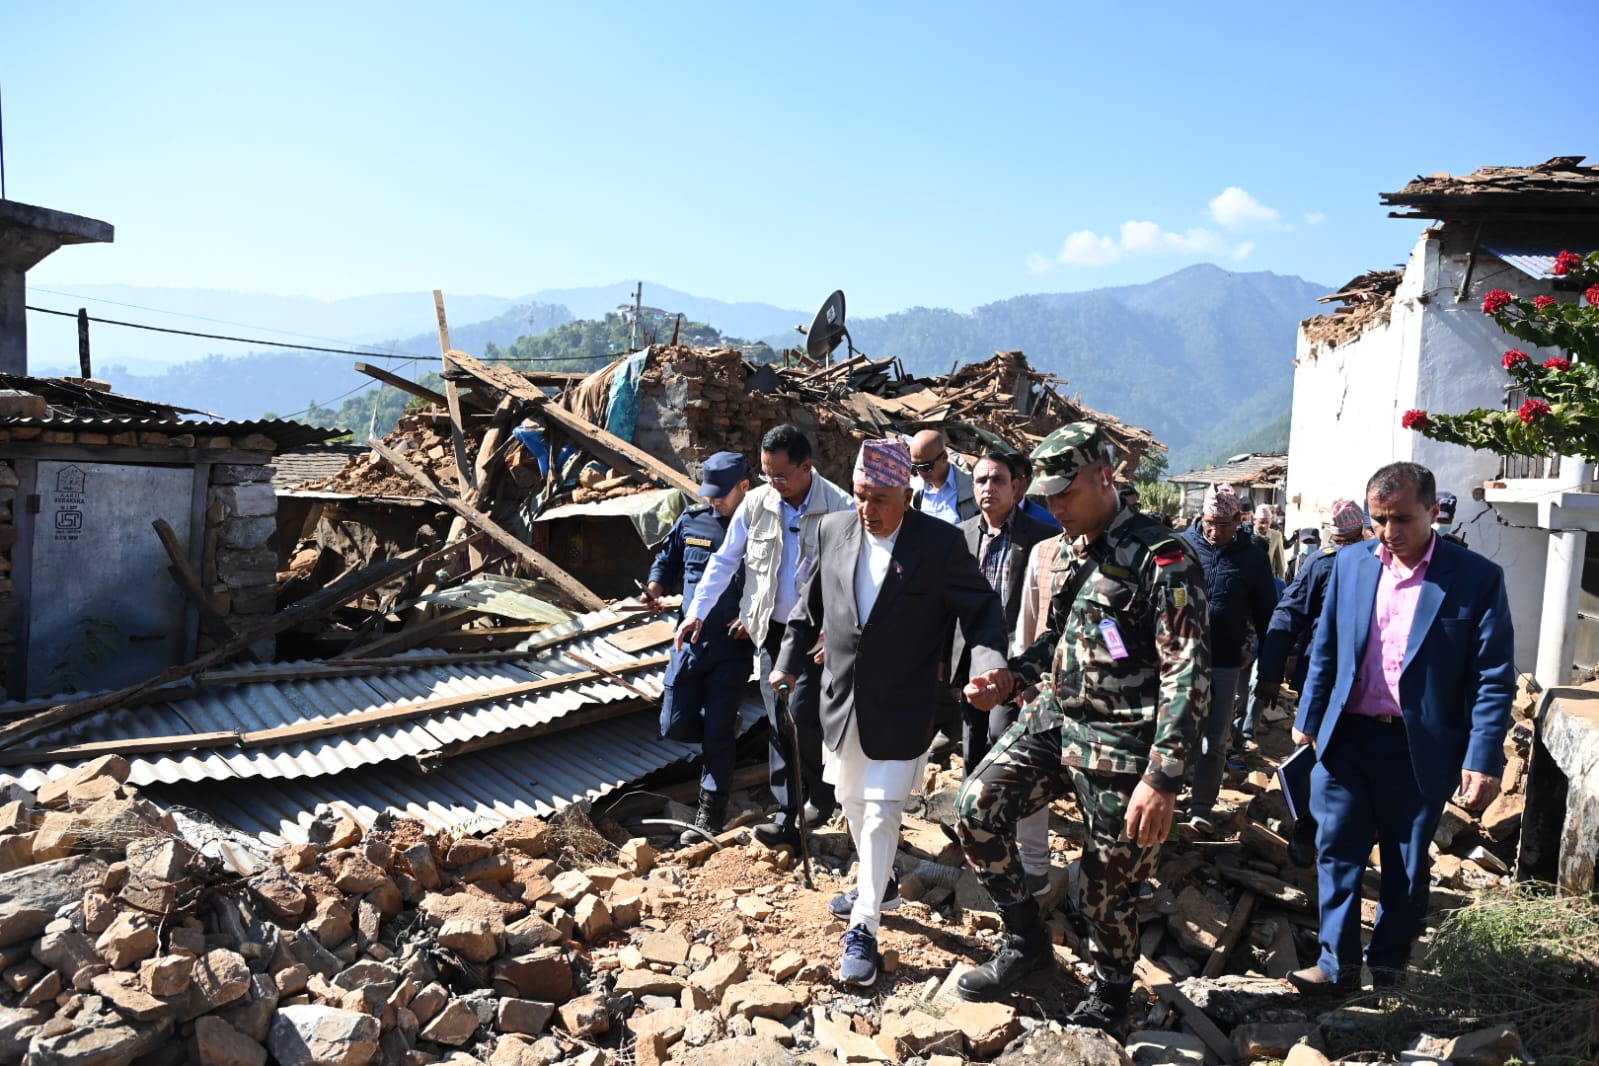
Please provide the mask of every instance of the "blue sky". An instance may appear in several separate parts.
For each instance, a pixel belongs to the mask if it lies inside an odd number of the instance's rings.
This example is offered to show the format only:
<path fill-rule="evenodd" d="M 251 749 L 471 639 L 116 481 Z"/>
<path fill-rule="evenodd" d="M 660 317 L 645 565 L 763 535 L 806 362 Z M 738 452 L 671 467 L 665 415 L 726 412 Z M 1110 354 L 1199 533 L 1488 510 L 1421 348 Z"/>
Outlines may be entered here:
<path fill-rule="evenodd" d="M 1152 279 L 1197 261 L 1297 275 L 1330 285 L 1404 258 L 1419 224 L 1389 220 L 1376 198 L 1419 174 L 1599 152 L 1584 83 L 1599 30 L 1599 5 L 1586 3 L 862 4 L 318 4 L 38 3 L 0 2 L 0 68 L 8 196 L 115 224 L 115 245 L 58 252 L 29 277 L 38 287 L 110 282 L 337 297 L 425 289 L 502 295 L 645 278 L 702 295 L 806 308 L 843 286 L 857 315 L 920 305 L 965 309 L 1019 293 L 1076 290 Z"/>

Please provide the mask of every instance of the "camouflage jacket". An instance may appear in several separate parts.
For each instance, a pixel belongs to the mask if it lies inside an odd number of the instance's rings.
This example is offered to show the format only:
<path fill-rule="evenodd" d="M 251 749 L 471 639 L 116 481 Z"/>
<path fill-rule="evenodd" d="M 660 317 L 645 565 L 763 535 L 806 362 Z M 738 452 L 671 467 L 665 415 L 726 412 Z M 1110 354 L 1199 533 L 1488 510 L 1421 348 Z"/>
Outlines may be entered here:
<path fill-rule="evenodd" d="M 1050 582 L 1049 626 L 1009 664 L 1022 685 L 1038 684 L 1038 695 L 1022 713 L 1030 732 L 1061 726 L 1063 763 L 1108 772 L 1140 774 L 1150 785 L 1172 793 L 1180 788 L 1191 750 L 1210 703 L 1208 610 L 1202 567 L 1174 533 L 1151 518 L 1123 508 L 1091 544 L 1080 538 L 1060 551 L 1052 567 L 1037 570 L 1036 580 Z M 1094 566 L 1071 602 L 1063 602 L 1081 566 Z"/>

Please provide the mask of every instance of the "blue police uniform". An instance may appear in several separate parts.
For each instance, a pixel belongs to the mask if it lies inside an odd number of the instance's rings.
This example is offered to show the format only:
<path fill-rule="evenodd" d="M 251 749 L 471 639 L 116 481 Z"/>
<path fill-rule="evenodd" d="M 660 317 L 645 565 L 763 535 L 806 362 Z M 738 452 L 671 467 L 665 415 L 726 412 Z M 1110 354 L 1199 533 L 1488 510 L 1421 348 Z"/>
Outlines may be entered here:
<path fill-rule="evenodd" d="M 742 586 L 742 572 L 722 595 L 704 621 L 699 638 L 674 652 L 666 676 L 660 726 L 663 737 L 703 745 L 701 789 L 724 794 L 731 789 L 735 760 L 736 720 L 745 686 L 751 675 L 755 645 L 747 638 L 734 638 L 727 629 L 738 618 Z M 710 506 L 698 506 L 685 511 L 672 527 L 652 565 L 648 579 L 669 589 L 681 577 L 684 604 L 689 602 L 710 558 L 721 544 L 730 519 L 720 518 Z"/>
<path fill-rule="evenodd" d="M 1331 576 L 1337 546 L 1329 545 L 1319 550 L 1301 564 L 1293 580 L 1284 591 L 1274 610 L 1261 649 L 1258 670 L 1259 679 L 1270 682 L 1282 682 L 1287 658 L 1291 653 L 1299 656 L 1292 688 L 1300 692 L 1308 665 L 1308 657 L 1305 653 L 1325 599 L 1326 588 Z"/>

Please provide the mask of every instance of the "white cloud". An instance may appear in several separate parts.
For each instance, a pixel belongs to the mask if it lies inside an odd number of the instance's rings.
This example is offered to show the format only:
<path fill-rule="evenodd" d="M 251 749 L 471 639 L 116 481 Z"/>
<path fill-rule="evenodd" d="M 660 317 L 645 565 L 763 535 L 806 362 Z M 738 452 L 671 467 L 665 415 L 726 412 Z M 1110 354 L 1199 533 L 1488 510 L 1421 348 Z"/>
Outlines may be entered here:
<path fill-rule="evenodd" d="M 1275 209 L 1261 203 L 1241 188 L 1234 186 L 1226 189 L 1210 201 L 1209 206 L 1212 219 L 1228 230 L 1235 230 L 1276 226 L 1280 220 L 1280 213 Z"/>
<path fill-rule="evenodd" d="M 1117 235 L 1103 235 L 1087 229 L 1070 233 L 1053 259 L 1034 252 L 1027 257 L 1027 268 L 1033 274 L 1042 275 L 1062 265 L 1077 266 L 1100 266 L 1136 256 L 1229 256 L 1240 259 L 1253 249 L 1252 243 L 1231 248 L 1225 237 L 1215 230 L 1194 227 L 1184 231 L 1168 231 L 1153 221 L 1131 220 L 1121 224 Z"/>
<path fill-rule="evenodd" d="M 1322 224 L 1326 221 L 1326 214 L 1321 211 L 1317 210 L 1305 213 L 1304 219 L 1307 224 L 1314 226 L 1318 226 Z"/>
<path fill-rule="evenodd" d="M 1251 241 L 1244 241 L 1232 250 L 1231 257 L 1236 261 L 1241 261 L 1247 258 L 1251 254 L 1255 247 L 1255 242 Z"/>

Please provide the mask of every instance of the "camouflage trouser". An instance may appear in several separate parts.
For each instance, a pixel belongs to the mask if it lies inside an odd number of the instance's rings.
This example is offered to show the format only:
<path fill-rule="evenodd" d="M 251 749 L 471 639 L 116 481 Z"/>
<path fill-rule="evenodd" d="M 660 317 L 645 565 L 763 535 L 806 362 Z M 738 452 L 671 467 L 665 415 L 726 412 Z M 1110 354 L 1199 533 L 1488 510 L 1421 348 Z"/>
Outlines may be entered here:
<path fill-rule="evenodd" d="M 1081 898 L 1077 904 L 1091 931 L 1090 954 L 1099 978 L 1116 982 L 1131 981 L 1139 947 L 1133 892 L 1152 872 L 1159 845 L 1145 849 L 1123 839 L 1126 808 L 1139 779 L 1136 775 L 1083 770 L 1061 764 L 1061 736 L 1058 728 L 1030 734 L 1020 722 L 1009 729 L 963 785 L 956 801 L 957 829 L 967 861 L 997 904 L 1003 907 L 1025 901 L 1028 893 L 1015 839 L 1016 823 L 1071 787 L 1087 820 L 1081 868 Z"/>

